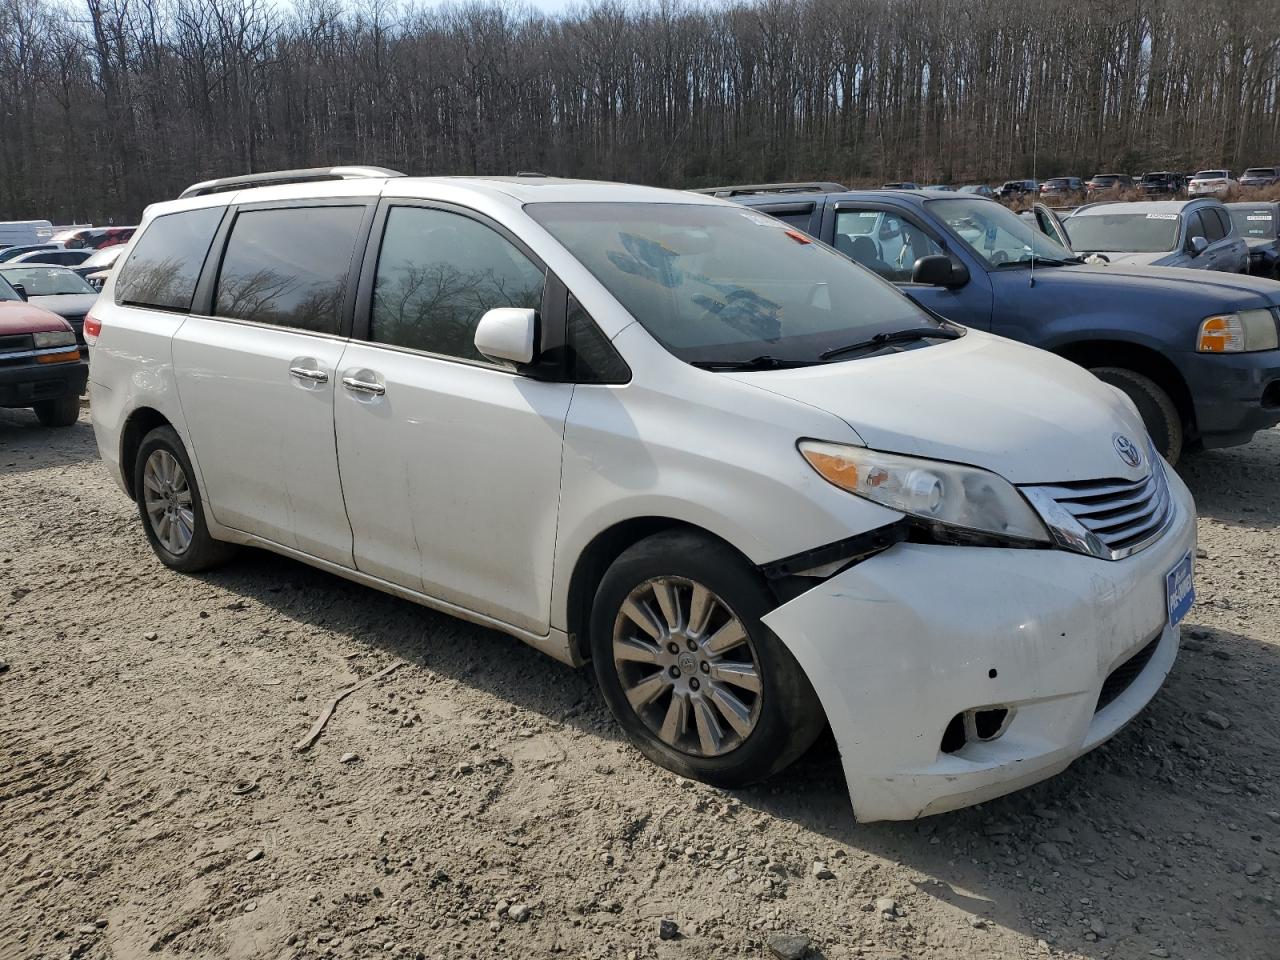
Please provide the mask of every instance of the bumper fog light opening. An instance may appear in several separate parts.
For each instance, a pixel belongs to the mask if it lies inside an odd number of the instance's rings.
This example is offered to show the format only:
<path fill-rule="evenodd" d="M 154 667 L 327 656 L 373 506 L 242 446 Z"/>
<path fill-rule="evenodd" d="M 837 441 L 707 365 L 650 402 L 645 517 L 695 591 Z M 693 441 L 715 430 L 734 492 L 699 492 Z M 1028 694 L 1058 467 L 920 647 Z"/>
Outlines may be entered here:
<path fill-rule="evenodd" d="M 1000 738 L 1007 730 L 1014 714 L 1014 709 L 1004 706 L 992 706 L 967 710 L 954 716 L 945 729 L 940 745 L 941 752 L 948 754 L 956 753 L 971 742 L 990 742 Z"/>

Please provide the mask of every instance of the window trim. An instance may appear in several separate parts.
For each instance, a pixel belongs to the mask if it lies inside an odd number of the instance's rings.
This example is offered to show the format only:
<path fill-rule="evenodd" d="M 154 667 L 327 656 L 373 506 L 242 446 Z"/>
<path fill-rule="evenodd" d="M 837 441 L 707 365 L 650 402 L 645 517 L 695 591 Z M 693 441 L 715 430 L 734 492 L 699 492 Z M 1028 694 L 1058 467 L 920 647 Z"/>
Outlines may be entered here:
<path fill-rule="evenodd" d="M 201 318 L 330 339 L 346 340 L 352 338 L 352 320 L 360 276 L 360 251 L 367 248 L 376 206 L 375 198 L 367 196 L 349 197 L 300 198 L 287 200 L 265 201 L 228 205 L 198 281 L 190 313 Z M 356 231 L 350 259 L 337 332 L 317 331 L 254 320 L 222 316 L 214 312 L 216 289 L 232 232 L 241 212 L 281 209 L 331 207 L 362 207 L 362 216 Z"/>
<path fill-rule="evenodd" d="M 119 294 L 119 280 L 135 255 L 138 244 L 134 244 L 127 256 L 122 259 L 118 257 L 114 269 L 116 283 L 113 292 L 114 305 L 136 309 L 152 310 L 166 314 L 189 315 L 196 314 L 204 278 L 210 261 L 222 240 L 228 217 L 228 207 L 222 207 L 221 215 L 199 268 L 190 303 L 187 308 L 173 307 L 142 303 L 124 299 Z M 140 242 L 151 229 L 154 224 L 165 217 L 217 208 L 216 206 L 205 206 L 173 211 L 158 215 L 150 220 L 138 238 Z"/>
<path fill-rule="evenodd" d="M 562 296 L 555 291 L 566 291 L 565 286 L 530 247 L 507 227 L 480 212 L 458 204 L 426 198 L 384 197 L 379 200 L 371 225 L 359 274 L 359 284 L 356 291 L 350 338 L 370 347 L 541 380 L 564 381 L 564 362 L 554 364 L 554 370 L 542 371 L 540 364 L 518 368 L 507 364 L 448 355 L 371 339 L 372 296 L 377 273 L 377 266 L 385 239 L 385 231 L 390 212 L 396 208 L 420 208 L 460 215 L 492 229 L 543 272 L 542 301 L 538 308 L 539 317 L 538 332 L 540 355 L 565 343 L 565 308 L 567 292 Z"/>

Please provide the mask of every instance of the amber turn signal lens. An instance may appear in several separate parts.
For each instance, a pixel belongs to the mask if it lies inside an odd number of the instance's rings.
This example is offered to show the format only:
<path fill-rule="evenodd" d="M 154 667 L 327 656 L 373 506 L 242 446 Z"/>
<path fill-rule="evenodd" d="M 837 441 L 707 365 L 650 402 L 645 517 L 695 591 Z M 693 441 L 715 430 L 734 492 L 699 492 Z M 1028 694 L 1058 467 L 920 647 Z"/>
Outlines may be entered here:
<path fill-rule="evenodd" d="M 80 359 L 79 348 L 73 347 L 63 351 L 41 355 L 36 358 L 38 363 L 55 363 L 73 361 L 77 361 Z"/>
<path fill-rule="evenodd" d="M 838 487 L 850 492 L 858 492 L 858 465 L 849 459 L 809 449 L 802 449 L 803 456 L 822 477 Z"/>

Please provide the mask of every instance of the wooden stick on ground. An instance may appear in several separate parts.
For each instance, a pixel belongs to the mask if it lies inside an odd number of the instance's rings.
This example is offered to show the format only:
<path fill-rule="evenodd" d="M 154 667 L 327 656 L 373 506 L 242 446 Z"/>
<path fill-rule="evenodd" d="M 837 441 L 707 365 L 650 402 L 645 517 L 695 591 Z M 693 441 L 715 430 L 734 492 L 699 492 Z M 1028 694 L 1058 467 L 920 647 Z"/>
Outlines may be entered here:
<path fill-rule="evenodd" d="M 326 705 L 306 735 L 294 745 L 293 749 L 297 752 L 303 752 L 311 748 L 319 738 L 332 715 L 341 701 L 354 692 L 377 681 L 393 672 L 401 666 L 403 662 L 397 662 L 359 682 L 338 692 Z"/>

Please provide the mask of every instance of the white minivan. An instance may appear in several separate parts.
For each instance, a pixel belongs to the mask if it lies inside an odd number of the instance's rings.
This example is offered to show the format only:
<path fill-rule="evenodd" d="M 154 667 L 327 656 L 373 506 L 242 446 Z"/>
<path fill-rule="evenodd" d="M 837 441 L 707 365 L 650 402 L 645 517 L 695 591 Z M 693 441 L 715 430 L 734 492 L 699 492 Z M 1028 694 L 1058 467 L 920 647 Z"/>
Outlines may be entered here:
<path fill-rule="evenodd" d="M 724 200 L 651 188 L 541 177 L 410 179 L 376 168 L 333 168 L 214 180 L 152 207 L 87 322 L 93 424 L 103 459 L 137 507 L 147 537 L 165 565 L 192 572 L 226 559 L 235 544 L 257 546 L 511 634 L 574 666 L 592 660 L 606 703 L 643 754 L 671 771 L 729 788 L 759 780 L 791 764 L 829 723 L 839 747 L 855 812 L 861 820 L 912 818 L 975 803 L 1052 775 L 1117 732 L 1154 696 L 1176 658 L 1179 623 L 1192 602 L 1194 502 L 1174 472 L 1155 454 L 1131 403 L 1072 362 L 932 316 L 880 278 L 784 223 Z"/>

